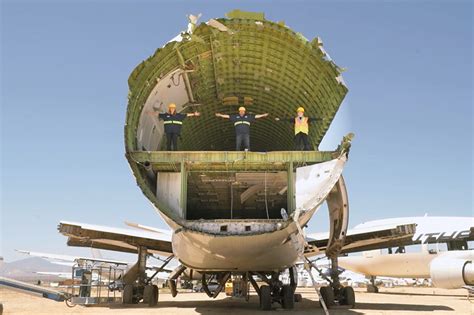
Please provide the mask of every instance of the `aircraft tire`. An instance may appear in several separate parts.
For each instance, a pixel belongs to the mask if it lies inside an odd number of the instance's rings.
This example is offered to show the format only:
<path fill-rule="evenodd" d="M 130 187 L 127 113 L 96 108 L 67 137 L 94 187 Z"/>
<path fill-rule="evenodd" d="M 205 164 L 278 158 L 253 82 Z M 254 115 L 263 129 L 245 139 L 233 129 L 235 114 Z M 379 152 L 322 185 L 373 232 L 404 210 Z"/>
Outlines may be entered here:
<path fill-rule="evenodd" d="M 270 286 L 266 285 L 262 285 L 260 288 L 260 308 L 263 310 L 271 310 L 272 299 L 271 295 L 271 291 Z"/>
<path fill-rule="evenodd" d="M 344 287 L 342 290 L 343 300 L 343 304 L 346 305 L 350 306 L 351 308 L 355 307 L 355 295 L 354 291 L 352 287 L 348 286 L 349 287 Z"/>
<path fill-rule="evenodd" d="M 294 294 L 294 301 L 297 302 L 297 303 L 302 301 L 302 295 L 298 293 Z"/>
<path fill-rule="evenodd" d="M 370 293 L 377 293 L 379 292 L 378 287 L 371 284 L 367 285 L 367 292 Z"/>
<path fill-rule="evenodd" d="M 128 284 L 124 286 L 123 295 L 122 293 L 123 304 L 133 304 L 133 285 L 129 284 Z"/>
<path fill-rule="evenodd" d="M 158 298 L 159 294 L 158 287 L 155 285 L 148 285 L 144 287 L 143 302 L 147 304 L 151 307 L 158 305 Z"/>
<path fill-rule="evenodd" d="M 294 307 L 295 298 L 293 288 L 289 285 L 283 285 L 282 290 L 282 305 L 283 309 L 293 309 Z"/>
<path fill-rule="evenodd" d="M 328 286 L 324 286 L 320 288 L 320 292 L 323 299 L 327 307 L 329 308 L 335 305 L 335 296 L 332 287 Z"/>

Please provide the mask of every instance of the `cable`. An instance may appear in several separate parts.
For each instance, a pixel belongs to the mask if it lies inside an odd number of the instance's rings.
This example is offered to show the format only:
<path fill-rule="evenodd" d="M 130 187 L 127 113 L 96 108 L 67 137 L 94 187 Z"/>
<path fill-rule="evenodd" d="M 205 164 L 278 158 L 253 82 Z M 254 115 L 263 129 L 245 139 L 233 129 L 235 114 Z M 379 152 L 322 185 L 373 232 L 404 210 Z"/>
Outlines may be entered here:
<path fill-rule="evenodd" d="M 231 214 L 231 219 L 233 219 L 233 186 L 232 188 L 233 184 L 234 183 L 230 182 L 230 186 L 231 200 L 231 208 L 230 206 Z"/>
<path fill-rule="evenodd" d="M 232 181 L 228 181 L 230 182 L 230 192 L 231 196 L 230 201 L 231 199 L 230 210 L 230 218 L 233 219 L 233 192 Z M 229 174 L 228 165 L 228 158 L 227 154 L 228 152 L 226 150 L 225 154 L 226 158 L 225 159 L 226 163 L 225 161 L 226 169 L 226 173 Z"/>
<path fill-rule="evenodd" d="M 265 186 L 264 184 L 265 188 L 265 204 L 267 219 L 269 219 L 268 205 L 267 198 L 267 171 L 265 171 L 265 178 L 264 176 Z"/>

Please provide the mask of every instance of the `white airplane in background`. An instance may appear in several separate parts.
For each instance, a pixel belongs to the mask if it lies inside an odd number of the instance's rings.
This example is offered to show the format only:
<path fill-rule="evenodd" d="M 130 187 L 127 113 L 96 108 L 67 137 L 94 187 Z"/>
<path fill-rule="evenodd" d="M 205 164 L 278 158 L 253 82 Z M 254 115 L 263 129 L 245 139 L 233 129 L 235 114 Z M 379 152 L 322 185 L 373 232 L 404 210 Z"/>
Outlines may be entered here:
<path fill-rule="evenodd" d="M 131 262 L 111 259 L 103 258 L 98 250 L 92 249 L 93 257 L 65 255 L 30 251 L 24 250 L 16 250 L 17 252 L 31 256 L 42 258 L 54 264 L 71 267 L 78 266 L 82 262 L 86 262 L 94 265 L 95 266 L 107 266 L 109 265 L 122 266 L 124 270 L 128 270 L 134 266 L 135 262 Z M 147 263 L 146 276 L 153 276 L 158 269 L 158 273 L 154 277 L 164 280 L 168 279 L 170 273 L 178 266 L 175 261 L 170 260 L 170 261 L 166 266 L 166 268 L 160 268 L 165 260 L 159 257 L 153 256 L 149 256 L 161 261 L 160 266 L 153 262 Z M 35 273 L 41 275 L 46 275 L 57 276 L 66 279 L 71 279 L 73 273 L 67 272 L 36 271 Z"/>
<path fill-rule="evenodd" d="M 366 284 L 369 292 L 378 292 L 376 284 L 382 283 L 386 286 L 403 285 L 412 278 L 432 279 L 436 286 L 448 288 L 456 288 L 474 284 L 472 267 L 473 250 L 468 248 L 468 241 L 474 240 L 473 218 L 445 217 L 409 217 L 372 221 L 358 225 L 352 229 L 348 230 L 342 252 L 357 252 L 364 251 L 362 256 L 339 257 L 341 268 L 336 272 L 340 281 L 343 285 L 358 287 Z M 96 236 L 96 241 L 90 244 L 97 248 L 107 249 L 109 245 L 123 252 L 130 252 L 128 243 L 146 243 L 154 242 L 159 249 L 165 247 L 171 240 L 171 232 L 133 223 L 125 223 L 140 231 L 67 222 L 61 224 L 80 227 L 80 231 Z M 130 267 L 131 263 L 99 258 L 78 257 L 22 251 L 27 254 L 45 258 L 55 263 L 71 266 L 77 259 L 89 259 L 105 263 L 125 263 Z M 318 285 L 327 285 L 332 280 L 330 276 L 332 267 L 330 259 L 325 258 L 313 262 L 313 266 L 323 271 L 322 275 L 312 270 L 312 275 Z M 328 242 L 327 233 L 306 235 L 308 245 L 304 252 L 307 257 L 315 256 L 313 246 L 323 251 Z M 305 286 L 313 284 L 309 275 L 300 262 L 296 267 L 297 284 Z M 196 271 L 186 270 L 180 274 L 182 279 L 202 280 L 203 275 Z M 422 253 L 405 253 L 405 246 L 422 244 Z M 171 279 L 182 267 L 178 266 L 171 274 L 163 272 L 157 276 L 162 279 Z M 291 277 L 285 273 L 279 276 L 285 282 Z M 449 250 L 444 252 L 439 251 L 442 244 Z M 157 254 L 161 251 L 150 248 L 150 252 Z M 379 253 L 384 249 L 391 254 L 383 255 Z M 415 227 L 409 231 L 401 231 L 411 226 Z M 147 277 L 153 271 L 148 270 Z M 68 243 L 76 238 L 70 238 Z"/>
<path fill-rule="evenodd" d="M 377 249 L 363 252 L 361 256 L 348 256 L 339 258 L 340 267 L 371 277 L 371 284 L 367 287 L 369 292 L 379 292 L 375 282 L 375 277 L 414 278 L 431 279 L 433 286 L 451 289 L 474 285 L 474 248 L 470 247 L 468 242 L 473 240 L 474 222 L 474 217 L 425 217 L 409 217 L 370 221 L 356 226 L 352 231 L 382 228 L 387 225 L 412 223 L 416 223 L 416 232 L 411 241 L 394 244 Z M 406 252 L 406 246 L 421 244 L 421 252 Z"/>

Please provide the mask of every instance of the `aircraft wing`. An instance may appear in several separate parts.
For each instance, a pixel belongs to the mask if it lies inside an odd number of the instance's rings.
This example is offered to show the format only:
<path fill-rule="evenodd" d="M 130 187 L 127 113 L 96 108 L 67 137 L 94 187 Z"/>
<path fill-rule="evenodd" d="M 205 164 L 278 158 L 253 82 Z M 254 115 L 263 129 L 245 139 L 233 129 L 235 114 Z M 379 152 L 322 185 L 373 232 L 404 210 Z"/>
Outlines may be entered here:
<path fill-rule="evenodd" d="M 156 233 L 149 231 L 144 231 L 103 226 L 72 222 L 61 221 L 58 227 L 59 232 L 68 237 L 67 243 L 69 246 L 86 247 L 108 250 L 131 253 L 137 253 L 140 246 L 146 247 L 149 253 L 168 256 L 172 253 L 171 239 L 171 235 L 162 233 Z"/>
<path fill-rule="evenodd" d="M 148 226 L 136 223 L 126 221 L 125 224 L 129 226 L 134 228 L 143 230 L 148 231 L 159 233 L 167 235 L 171 235 L 172 233 L 172 231 L 170 230 L 166 230 Z"/>
<path fill-rule="evenodd" d="M 72 275 L 71 272 L 49 272 L 37 271 L 36 274 L 50 276 L 55 276 L 61 278 L 67 279 L 71 279 Z"/>
<path fill-rule="evenodd" d="M 16 250 L 16 251 L 30 256 L 39 257 L 47 260 L 55 264 L 68 266 L 72 266 L 79 260 L 91 260 L 97 262 L 106 263 L 110 264 L 125 265 L 129 264 L 129 262 L 122 261 L 110 259 L 99 258 L 95 258 L 83 256 L 75 256 L 56 254 L 47 253 L 30 251 L 22 250 Z"/>
<path fill-rule="evenodd" d="M 71 266 L 74 264 L 76 257 L 67 255 L 53 254 L 48 253 L 36 252 L 24 250 L 17 250 L 19 249 L 15 250 L 20 253 L 35 257 L 39 257 L 47 260 L 52 263 L 60 265 Z"/>
<path fill-rule="evenodd" d="M 413 236 L 414 237 L 416 229 L 416 224 L 390 224 L 383 226 L 348 230 L 346 236 L 344 244 L 341 253 L 346 253 L 370 250 L 391 247 L 405 246 L 407 245 L 414 244 Z M 311 256 L 319 254 L 325 251 L 328 241 L 329 233 L 317 233 L 315 234 L 307 234 L 307 240 L 309 245 L 305 250 L 305 256 Z"/>

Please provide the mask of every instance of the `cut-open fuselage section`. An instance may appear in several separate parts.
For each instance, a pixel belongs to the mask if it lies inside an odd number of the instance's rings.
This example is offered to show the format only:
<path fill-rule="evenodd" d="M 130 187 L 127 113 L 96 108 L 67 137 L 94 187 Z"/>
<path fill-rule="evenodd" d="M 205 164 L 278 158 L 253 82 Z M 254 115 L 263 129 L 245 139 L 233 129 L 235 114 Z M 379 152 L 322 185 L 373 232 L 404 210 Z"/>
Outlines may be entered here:
<path fill-rule="evenodd" d="M 219 171 L 215 172 L 192 172 L 187 175 L 186 220 L 233 219 L 277 219 L 281 218 L 281 209 L 288 209 L 287 191 L 288 183 L 288 177 L 287 172 L 238 172 L 232 171 L 226 172 Z"/>
<path fill-rule="evenodd" d="M 230 151 L 139 151 L 128 154 L 128 157 L 138 164 L 146 179 L 141 185 L 147 185 L 150 198 L 161 212 L 176 222 L 182 221 L 251 220 L 281 220 L 286 216 L 282 209 L 289 215 L 295 210 L 296 202 L 296 170 L 305 165 L 310 165 L 333 160 L 335 152 L 307 151 L 244 152 Z"/>

